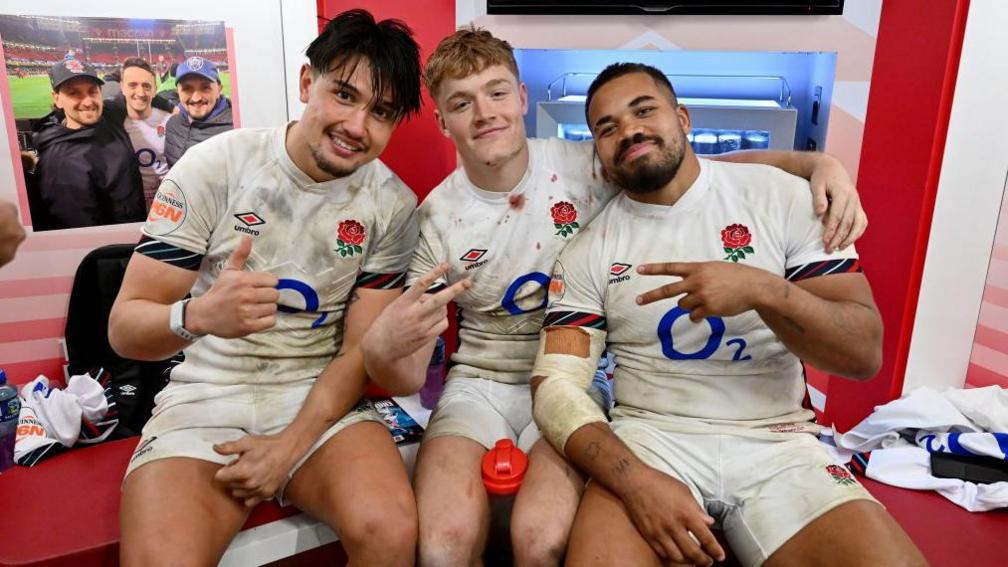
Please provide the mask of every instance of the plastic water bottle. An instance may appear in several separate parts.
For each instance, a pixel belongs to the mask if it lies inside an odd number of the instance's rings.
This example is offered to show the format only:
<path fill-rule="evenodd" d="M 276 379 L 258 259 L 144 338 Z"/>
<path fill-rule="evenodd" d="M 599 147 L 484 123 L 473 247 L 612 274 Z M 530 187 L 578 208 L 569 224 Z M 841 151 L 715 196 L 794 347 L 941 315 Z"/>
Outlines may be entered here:
<path fill-rule="evenodd" d="M 443 389 L 447 366 L 445 341 L 439 336 L 436 343 L 429 365 L 427 369 L 425 382 L 421 388 L 420 393 L 420 397 L 421 405 L 427 409 L 434 409 Z"/>
<path fill-rule="evenodd" d="M 515 446 L 510 439 L 501 439 L 496 442 L 494 447 L 483 456 L 481 463 L 482 479 L 489 498 L 491 520 L 487 548 L 488 554 L 498 554 L 511 558 L 510 518 L 514 500 L 528 467 L 528 459 L 524 452 Z"/>
<path fill-rule="evenodd" d="M 0 472 L 5 471 L 13 465 L 13 453 L 19 414 L 21 406 L 17 388 L 12 385 L 7 384 L 7 379 L 5 371 L 0 368 Z"/>

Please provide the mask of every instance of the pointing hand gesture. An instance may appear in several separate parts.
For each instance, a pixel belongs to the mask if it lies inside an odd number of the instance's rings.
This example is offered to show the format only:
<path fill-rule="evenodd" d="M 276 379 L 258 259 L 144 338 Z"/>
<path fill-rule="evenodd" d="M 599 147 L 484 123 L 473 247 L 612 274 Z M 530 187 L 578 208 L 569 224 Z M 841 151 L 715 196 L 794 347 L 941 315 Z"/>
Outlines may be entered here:
<path fill-rule="evenodd" d="M 660 286 L 638 296 L 636 301 L 640 305 L 645 305 L 664 299 L 679 297 L 678 306 L 690 312 L 690 319 L 696 322 L 708 316 L 733 316 L 756 308 L 760 298 L 787 283 L 764 270 L 732 262 L 715 261 L 711 262 L 675 262 L 646 264 L 638 267 L 638 273 L 645 275 L 679 276 L 682 280 Z"/>

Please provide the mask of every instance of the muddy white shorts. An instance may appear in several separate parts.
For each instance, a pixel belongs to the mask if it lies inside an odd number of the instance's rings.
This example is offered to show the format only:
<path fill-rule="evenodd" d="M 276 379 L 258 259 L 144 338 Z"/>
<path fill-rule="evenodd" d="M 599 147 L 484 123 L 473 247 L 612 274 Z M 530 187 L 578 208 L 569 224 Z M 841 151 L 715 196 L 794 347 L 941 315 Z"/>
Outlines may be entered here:
<path fill-rule="evenodd" d="M 488 449 L 492 448 L 497 440 L 507 438 L 512 440 L 523 451 L 528 452 L 541 435 L 532 417 L 532 403 L 529 384 L 508 384 L 480 378 L 455 377 L 447 381 L 424 435 L 425 440 L 446 436 L 459 436 L 474 440 Z"/>
<path fill-rule="evenodd" d="M 153 415 L 144 427 L 141 439 L 130 461 L 126 475 L 143 465 L 156 460 L 173 457 L 187 457 L 225 465 L 237 457 L 221 455 L 214 451 L 213 445 L 238 439 L 247 435 L 268 435 L 278 433 L 293 421 L 314 383 L 312 379 L 293 383 L 224 385 L 170 382 L 156 397 Z M 381 417 L 369 402 L 361 402 L 345 416 L 326 430 L 291 470 L 277 494 L 277 500 L 284 506 L 283 494 L 289 480 L 308 458 L 330 438 L 350 425 L 365 421 L 383 422 Z"/>
<path fill-rule="evenodd" d="M 778 433 L 761 437 L 718 432 L 710 433 L 682 432 L 660 420 L 621 416 L 618 408 L 613 414 L 612 429 L 644 463 L 681 481 L 688 486 L 699 504 L 720 524 L 732 549 L 744 566 L 762 565 L 768 557 L 801 529 L 831 509 L 853 500 L 875 500 L 844 467 L 835 464 L 816 438 L 808 433 Z"/>

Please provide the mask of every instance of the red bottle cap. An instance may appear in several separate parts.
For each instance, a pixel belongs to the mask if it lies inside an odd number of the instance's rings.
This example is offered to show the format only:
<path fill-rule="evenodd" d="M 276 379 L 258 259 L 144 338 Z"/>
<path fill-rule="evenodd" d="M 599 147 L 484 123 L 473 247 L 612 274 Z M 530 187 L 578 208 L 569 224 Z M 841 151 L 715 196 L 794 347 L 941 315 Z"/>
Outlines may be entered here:
<path fill-rule="evenodd" d="M 516 447 L 510 439 L 501 439 L 496 442 L 494 448 L 490 450 L 483 456 L 481 466 L 483 483 L 489 494 L 504 495 L 515 494 L 518 490 L 528 467 L 528 460 L 523 451 Z"/>

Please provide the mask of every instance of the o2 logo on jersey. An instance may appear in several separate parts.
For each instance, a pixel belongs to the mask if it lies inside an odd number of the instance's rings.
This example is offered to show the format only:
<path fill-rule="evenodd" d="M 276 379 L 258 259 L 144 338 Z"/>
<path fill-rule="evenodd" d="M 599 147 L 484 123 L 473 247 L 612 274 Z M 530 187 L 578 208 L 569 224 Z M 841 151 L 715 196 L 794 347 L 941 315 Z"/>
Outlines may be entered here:
<path fill-rule="evenodd" d="M 151 148 L 142 148 L 136 152 L 136 157 L 140 166 L 143 167 L 154 167 L 159 165 L 156 154 Z"/>
<path fill-rule="evenodd" d="M 282 312 L 287 313 L 297 313 L 304 312 L 317 313 L 320 305 L 318 293 L 308 284 L 299 280 L 280 278 L 276 286 L 277 291 L 289 290 L 302 296 L 306 307 L 302 309 L 291 307 L 287 305 L 278 304 L 277 309 Z M 320 327 L 326 320 L 330 313 L 328 312 L 322 312 L 320 316 L 310 325 L 312 329 Z"/>
<path fill-rule="evenodd" d="M 514 280 L 505 292 L 500 305 L 510 314 L 515 316 L 540 310 L 545 309 L 548 301 L 548 293 L 543 292 L 543 298 L 536 306 L 529 309 L 524 309 L 518 305 L 518 293 L 529 284 L 536 284 L 538 288 L 542 288 L 544 291 L 548 289 L 550 284 L 550 277 L 542 272 L 533 272 L 519 277 Z M 522 299 L 530 296 L 537 292 L 534 291 L 523 296 Z"/>
<path fill-rule="evenodd" d="M 677 306 L 666 313 L 659 322 L 657 332 L 663 354 L 671 360 L 703 360 L 711 358 L 721 345 L 724 338 L 726 328 L 724 320 L 720 317 L 711 316 L 704 319 L 710 329 L 710 334 L 703 347 L 693 353 L 685 353 L 676 349 L 673 338 L 672 327 L 679 318 L 690 315 L 688 311 Z M 745 361 L 753 359 L 750 355 L 744 353 L 747 343 L 743 338 L 733 338 L 724 343 L 727 347 L 737 347 L 732 358 L 733 361 Z"/>

